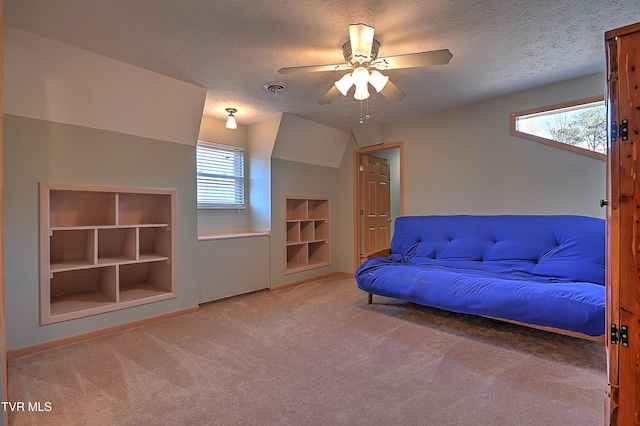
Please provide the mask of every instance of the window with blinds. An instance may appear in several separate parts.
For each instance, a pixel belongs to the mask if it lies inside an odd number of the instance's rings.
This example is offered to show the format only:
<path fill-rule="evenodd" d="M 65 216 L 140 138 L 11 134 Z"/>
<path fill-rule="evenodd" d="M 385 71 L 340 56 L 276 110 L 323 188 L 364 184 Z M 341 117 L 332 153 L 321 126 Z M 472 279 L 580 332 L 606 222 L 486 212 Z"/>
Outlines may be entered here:
<path fill-rule="evenodd" d="M 196 149 L 197 165 L 197 196 L 198 208 L 244 208 L 244 151 L 241 147 L 229 146 L 202 141 L 198 141 Z"/>

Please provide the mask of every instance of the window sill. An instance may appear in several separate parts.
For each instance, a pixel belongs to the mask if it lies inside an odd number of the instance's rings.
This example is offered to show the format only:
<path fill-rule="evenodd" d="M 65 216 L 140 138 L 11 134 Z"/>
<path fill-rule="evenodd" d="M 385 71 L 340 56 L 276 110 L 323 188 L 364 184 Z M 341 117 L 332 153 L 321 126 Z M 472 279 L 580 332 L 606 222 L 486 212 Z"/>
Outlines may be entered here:
<path fill-rule="evenodd" d="M 249 238 L 261 236 L 270 236 L 270 230 L 231 230 L 229 231 L 207 231 L 198 233 L 198 241 L 218 240 L 227 239 Z"/>

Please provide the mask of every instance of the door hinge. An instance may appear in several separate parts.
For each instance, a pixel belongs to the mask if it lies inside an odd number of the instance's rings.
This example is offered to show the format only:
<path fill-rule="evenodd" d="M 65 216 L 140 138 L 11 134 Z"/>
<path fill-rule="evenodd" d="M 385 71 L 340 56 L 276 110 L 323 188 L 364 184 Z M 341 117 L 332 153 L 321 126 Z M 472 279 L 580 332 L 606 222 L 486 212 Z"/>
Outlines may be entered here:
<path fill-rule="evenodd" d="M 615 324 L 611 324 L 611 344 L 617 344 L 619 340 L 624 347 L 629 346 L 628 337 L 628 328 L 626 325 L 622 325 L 619 330 Z"/>
<path fill-rule="evenodd" d="M 628 120 L 624 119 L 619 125 L 614 120 L 611 124 L 611 140 L 614 141 L 619 137 L 620 139 L 624 141 L 628 140 Z"/>

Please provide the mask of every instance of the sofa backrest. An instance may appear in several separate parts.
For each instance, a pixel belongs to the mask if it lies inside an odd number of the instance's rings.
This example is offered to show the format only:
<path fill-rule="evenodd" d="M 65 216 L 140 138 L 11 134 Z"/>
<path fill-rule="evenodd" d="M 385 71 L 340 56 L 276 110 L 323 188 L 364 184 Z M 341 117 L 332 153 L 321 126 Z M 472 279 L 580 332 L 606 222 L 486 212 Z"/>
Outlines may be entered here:
<path fill-rule="evenodd" d="M 396 218 L 391 245 L 392 254 L 409 263 L 431 262 L 504 272 L 508 268 L 515 273 L 567 281 L 589 282 L 604 285 L 605 277 L 605 220 L 582 216 L 560 215 L 547 216 L 539 215 L 508 215 L 486 216 L 454 215 L 450 216 L 409 216 Z"/>

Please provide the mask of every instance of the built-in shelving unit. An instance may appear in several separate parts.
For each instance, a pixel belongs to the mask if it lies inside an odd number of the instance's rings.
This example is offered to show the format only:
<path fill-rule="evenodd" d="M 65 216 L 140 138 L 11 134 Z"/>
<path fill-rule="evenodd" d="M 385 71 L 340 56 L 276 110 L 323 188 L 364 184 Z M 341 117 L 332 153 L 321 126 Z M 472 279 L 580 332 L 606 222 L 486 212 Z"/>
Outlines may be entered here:
<path fill-rule="evenodd" d="M 330 198 L 315 198 L 309 197 L 287 196 L 285 200 L 285 226 L 286 256 L 285 273 L 291 273 L 329 265 L 331 261 L 330 239 L 331 235 L 330 226 Z"/>
<path fill-rule="evenodd" d="M 130 307 L 176 297 L 174 254 L 175 190 L 165 189 L 94 187 L 63 184 L 40 183 L 40 231 L 41 321 L 42 325 Z"/>

